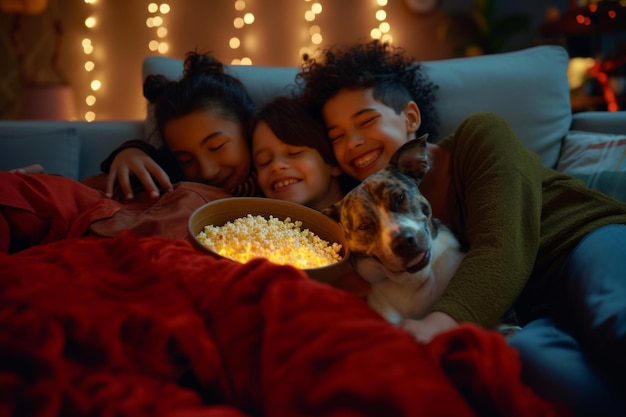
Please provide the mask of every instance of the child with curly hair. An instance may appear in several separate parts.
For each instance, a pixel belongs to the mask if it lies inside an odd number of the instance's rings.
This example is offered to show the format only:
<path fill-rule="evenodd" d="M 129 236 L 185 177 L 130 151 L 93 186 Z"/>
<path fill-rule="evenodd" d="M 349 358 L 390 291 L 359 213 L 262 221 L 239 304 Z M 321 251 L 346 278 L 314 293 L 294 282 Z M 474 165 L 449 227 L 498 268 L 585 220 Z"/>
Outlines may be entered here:
<path fill-rule="evenodd" d="M 552 400 L 564 403 L 577 415 L 623 416 L 625 411 L 626 339 L 626 204 L 589 188 L 574 178 L 543 166 L 540 158 L 521 143 L 505 120 L 493 113 L 477 113 L 467 117 L 450 136 L 428 146 L 430 168 L 420 184 L 421 193 L 432 203 L 433 215 L 444 221 L 460 239 L 467 253 L 443 295 L 429 314 L 405 327 L 421 342 L 427 342 L 435 336 L 464 322 L 473 322 L 486 327 L 494 326 L 513 306 L 523 328 L 508 340 L 520 353 L 525 379 L 537 392 Z M 417 135 L 428 134 L 436 138 L 437 118 L 434 107 L 436 88 L 403 49 L 373 40 L 368 43 L 340 46 L 326 50 L 319 59 L 307 58 L 297 78 L 308 106 L 324 123 L 338 163 L 344 172 L 359 180 L 383 168 L 399 146 Z"/>

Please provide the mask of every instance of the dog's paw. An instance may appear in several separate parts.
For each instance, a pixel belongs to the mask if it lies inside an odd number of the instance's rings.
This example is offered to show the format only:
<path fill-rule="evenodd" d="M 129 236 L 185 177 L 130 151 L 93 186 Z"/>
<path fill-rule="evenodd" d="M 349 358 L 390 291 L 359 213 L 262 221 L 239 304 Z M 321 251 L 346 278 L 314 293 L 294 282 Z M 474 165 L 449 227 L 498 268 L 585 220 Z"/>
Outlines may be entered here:
<path fill-rule="evenodd" d="M 367 302 L 371 308 L 372 308 L 382 317 L 388 322 L 395 326 L 400 327 L 404 321 L 404 317 L 396 310 L 383 300 L 379 299 L 375 293 L 370 292 L 367 298 Z"/>
<path fill-rule="evenodd" d="M 424 344 L 429 343 L 434 337 L 459 325 L 457 322 L 445 313 L 437 312 L 432 312 L 423 319 L 417 320 L 409 319 L 405 319 L 401 325 L 402 328 L 412 334 L 417 341 Z"/>

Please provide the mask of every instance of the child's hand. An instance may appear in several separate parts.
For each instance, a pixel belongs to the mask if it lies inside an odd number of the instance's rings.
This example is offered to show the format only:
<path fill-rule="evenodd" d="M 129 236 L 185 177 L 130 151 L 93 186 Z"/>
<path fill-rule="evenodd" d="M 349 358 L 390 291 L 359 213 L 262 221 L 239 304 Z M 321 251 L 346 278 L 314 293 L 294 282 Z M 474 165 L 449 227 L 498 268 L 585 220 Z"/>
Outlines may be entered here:
<path fill-rule="evenodd" d="M 130 199 L 134 198 L 131 182 L 131 176 L 135 176 L 140 182 L 148 193 L 155 198 L 160 195 L 159 187 L 155 184 L 155 180 L 160 185 L 162 190 L 171 191 L 173 188 L 170 179 L 166 172 L 149 156 L 144 152 L 137 148 L 127 148 L 117 154 L 110 168 L 106 186 L 105 192 L 108 197 L 112 197 L 115 185 L 117 181 L 125 198 Z"/>
<path fill-rule="evenodd" d="M 39 164 L 33 164 L 24 167 L 13 169 L 8 172 L 12 173 L 33 174 L 45 174 L 46 172 L 44 168 Z"/>
<path fill-rule="evenodd" d="M 399 326 L 401 327 L 413 335 L 418 342 L 425 344 L 429 342 L 437 335 L 453 328 L 459 324 L 454 319 L 445 313 L 436 311 L 429 314 L 424 318 L 420 320 L 406 320 Z"/>

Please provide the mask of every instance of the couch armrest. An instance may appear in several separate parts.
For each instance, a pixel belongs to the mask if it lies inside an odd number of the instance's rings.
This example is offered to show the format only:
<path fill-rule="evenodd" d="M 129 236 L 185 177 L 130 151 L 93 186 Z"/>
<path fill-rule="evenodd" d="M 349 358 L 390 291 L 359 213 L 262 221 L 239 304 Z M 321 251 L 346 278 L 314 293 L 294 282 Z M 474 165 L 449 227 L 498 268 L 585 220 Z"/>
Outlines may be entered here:
<path fill-rule="evenodd" d="M 590 111 L 586 112 L 574 113 L 570 130 L 577 130 L 582 131 L 603 133 L 626 134 L 626 111 L 611 112 L 601 111 Z"/>
<path fill-rule="evenodd" d="M 100 173 L 100 163 L 118 146 L 128 140 L 143 137 L 143 120 L 119 120 L 86 122 L 80 121 L 18 120 L 16 121 L 0 121 L 0 170 L 7 170 L 36 163 L 41 164 L 47 172 L 81 180 L 91 175 Z"/>

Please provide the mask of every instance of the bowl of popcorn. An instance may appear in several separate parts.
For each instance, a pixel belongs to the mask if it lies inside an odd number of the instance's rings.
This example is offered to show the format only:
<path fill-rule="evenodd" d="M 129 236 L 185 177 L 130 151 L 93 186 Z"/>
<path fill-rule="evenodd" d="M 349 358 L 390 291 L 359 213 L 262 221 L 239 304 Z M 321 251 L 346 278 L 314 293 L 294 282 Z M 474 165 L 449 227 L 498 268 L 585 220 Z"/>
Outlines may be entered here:
<path fill-rule="evenodd" d="M 257 197 L 233 197 L 216 200 L 200 207 L 193 212 L 188 221 L 189 237 L 194 247 L 202 251 L 243 263 L 255 258 L 265 258 L 274 263 L 283 265 L 287 264 L 303 270 L 313 279 L 333 285 L 347 272 L 349 252 L 343 230 L 340 225 L 327 216 L 315 210 L 302 205 L 286 201 Z"/>

